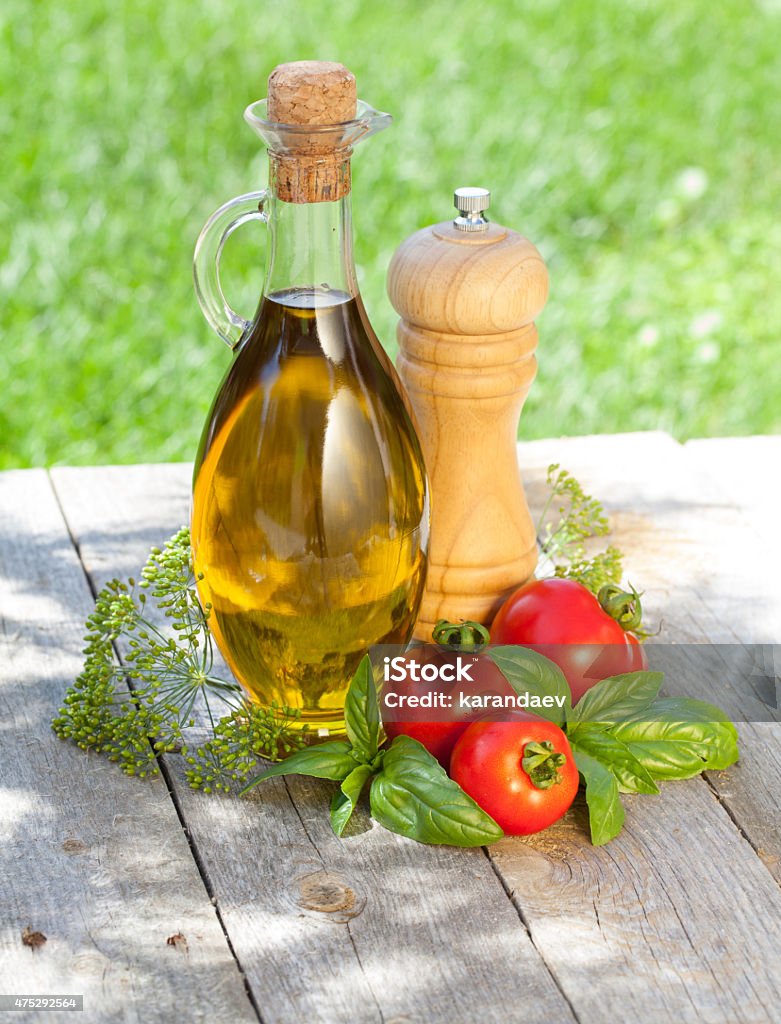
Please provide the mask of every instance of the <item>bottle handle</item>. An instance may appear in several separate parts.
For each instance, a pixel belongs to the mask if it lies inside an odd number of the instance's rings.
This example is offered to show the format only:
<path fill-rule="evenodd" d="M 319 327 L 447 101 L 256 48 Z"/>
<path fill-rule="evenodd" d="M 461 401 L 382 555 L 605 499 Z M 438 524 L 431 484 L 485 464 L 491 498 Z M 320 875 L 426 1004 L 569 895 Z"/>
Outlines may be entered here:
<path fill-rule="evenodd" d="M 235 312 L 226 300 L 221 285 L 219 273 L 221 255 L 226 241 L 237 228 L 251 220 L 260 220 L 267 224 L 269 219 L 265 206 L 270 194 L 268 189 L 239 196 L 227 202 L 214 212 L 203 227 L 196 243 L 193 260 L 193 272 L 196 295 L 205 318 L 214 331 L 233 349 L 252 323 Z"/>

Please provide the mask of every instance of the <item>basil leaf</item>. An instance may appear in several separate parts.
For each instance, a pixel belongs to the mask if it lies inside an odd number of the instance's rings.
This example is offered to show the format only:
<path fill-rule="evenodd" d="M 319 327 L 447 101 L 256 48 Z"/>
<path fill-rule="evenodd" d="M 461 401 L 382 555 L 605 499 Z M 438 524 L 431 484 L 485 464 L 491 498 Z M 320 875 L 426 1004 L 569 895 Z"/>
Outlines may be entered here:
<path fill-rule="evenodd" d="M 662 672 L 636 671 L 605 678 L 589 689 L 581 698 L 572 711 L 571 720 L 575 722 L 617 722 L 633 716 L 646 709 L 657 696 L 664 678 Z"/>
<path fill-rule="evenodd" d="M 705 702 L 686 698 L 664 698 L 656 701 L 641 714 L 612 726 L 609 733 L 626 745 L 655 779 L 682 779 L 696 775 L 706 770 L 721 770 L 734 763 L 739 757 L 737 729 L 720 709 Z"/>
<path fill-rule="evenodd" d="M 351 755 L 349 742 L 337 740 L 310 747 L 294 753 L 281 762 L 275 764 L 257 776 L 240 791 L 242 796 L 267 778 L 292 774 L 298 774 L 338 781 L 345 779 L 356 766 L 356 760 Z"/>
<path fill-rule="evenodd" d="M 656 794 L 659 790 L 651 775 L 625 744 L 596 725 L 583 724 L 569 740 L 574 750 L 583 752 L 599 761 L 613 773 L 621 792 Z"/>
<path fill-rule="evenodd" d="M 451 780 L 438 762 L 417 740 L 402 735 L 396 737 L 385 754 L 382 769 L 372 782 L 370 797 L 372 815 L 384 827 L 398 834 L 429 844 L 446 844 L 463 847 L 481 846 L 502 838 L 504 832 L 455 781 Z"/>
<path fill-rule="evenodd" d="M 376 686 L 369 656 L 365 655 L 361 661 L 350 684 L 345 703 L 345 718 L 347 735 L 357 759 L 370 763 L 377 754 L 380 720 Z"/>
<path fill-rule="evenodd" d="M 337 836 L 341 836 L 357 804 L 366 781 L 375 773 L 371 765 L 361 764 L 354 768 L 346 778 L 342 781 L 340 789 L 336 792 L 331 803 L 330 816 L 333 830 Z"/>
<path fill-rule="evenodd" d="M 571 694 L 566 678 L 561 670 L 554 662 L 535 651 L 521 646 L 502 646 L 488 649 L 488 655 L 500 670 L 518 695 L 527 693 L 531 696 L 566 698 L 562 707 L 555 705 L 550 708 L 532 708 L 533 713 L 557 724 L 562 724 L 571 712 Z"/>
<path fill-rule="evenodd" d="M 591 836 L 592 843 L 596 846 L 605 844 L 617 836 L 622 829 L 625 815 L 619 796 L 618 783 L 609 769 L 598 760 L 585 752 L 575 749 L 574 754 L 578 769 L 585 783 Z"/>

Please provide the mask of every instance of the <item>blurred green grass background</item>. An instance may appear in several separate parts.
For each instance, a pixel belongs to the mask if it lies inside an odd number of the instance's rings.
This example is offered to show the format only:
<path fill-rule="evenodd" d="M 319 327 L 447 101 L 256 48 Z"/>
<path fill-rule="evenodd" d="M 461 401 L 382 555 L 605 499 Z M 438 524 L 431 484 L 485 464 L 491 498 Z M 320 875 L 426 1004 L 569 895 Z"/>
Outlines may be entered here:
<path fill-rule="evenodd" d="M 59 5 L 52 0 L 5 0 L 0 11 L 0 386 L 0 467 L 189 459 L 230 354 L 202 320 L 191 288 L 190 259 L 197 232 L 217 204 L 266 183 L 266 157 L 241 116 L 246 104 L 265 95 L 265 76 L 281 60 L 312 58 L 342 60 L 357 74 L 360 96 L 395 115 L 395 126 L 359 149 L 354 160 L 356 251 L 363 296 L 376 330 L 392 353 L 396 318 L 385 294 L 385 270 L 396 244 L 419 226 L 450 217 L 452 188 L 477 183 L 493 189 L 492 217 L 527 234 L 541 249 L 551 273 L 550 302 L 540 318 L 539 372 L 522 420 L 522 437 L 663 428 L 680 437 L 779 431 L 781 288 L 781 95 L 778 56 L 781 45 L 781 1 L 589 2 L 484 3 L 342 0 L 341 4 L 126 0 Z M 246 228 L 230 242 L 223 277 L 234 306 L 249 315 L 260 292 L 264 246 L 261 227 Z"/>

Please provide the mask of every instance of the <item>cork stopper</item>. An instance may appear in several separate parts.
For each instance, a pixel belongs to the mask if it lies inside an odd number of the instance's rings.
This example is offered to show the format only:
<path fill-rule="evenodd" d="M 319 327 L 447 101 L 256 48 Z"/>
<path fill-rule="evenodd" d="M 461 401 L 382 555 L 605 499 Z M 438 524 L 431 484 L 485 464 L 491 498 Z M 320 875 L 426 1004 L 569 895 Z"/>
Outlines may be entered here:
<path fill-rule="evenodd" d="M 268 104 L 267 108 L 269 120 L 284 124 L 313 125 L 324 125 L 340 123 L 354 119 L 356 112 L 356 83 L 354 75 L 342 64 L 324 61 L 300 61 L 281 64 L 274 69 L 268 79 Z"/>
<path fill-rule="evenodd" d="M 283 146 L 270 150 L 272 173 L 278 198 L 286 202 L 307 203 L 337 200 L 350 191 L 350 148 L 344 144 L 344 132 L 336 130 L 329 132 L 327 126 L 336 126 L 355 119 L 356 113 L 356 84 L 354 75 L 344 66 L 336 62 L 300 61 L 278 65 L 268 78 L 267 116 L 270 121 L 293 128 L 312 126 L 312 133 L 296 129 L 284 134 Z"/>

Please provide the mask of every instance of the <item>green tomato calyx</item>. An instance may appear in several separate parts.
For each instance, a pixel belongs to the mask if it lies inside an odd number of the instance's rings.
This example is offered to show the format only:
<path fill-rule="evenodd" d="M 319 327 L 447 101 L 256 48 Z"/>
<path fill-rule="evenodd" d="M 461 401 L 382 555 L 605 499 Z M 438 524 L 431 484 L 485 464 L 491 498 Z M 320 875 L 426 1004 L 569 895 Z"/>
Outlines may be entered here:
<path fill-rule="evenodd" d="M 489 643 L 490 639 L 489 633 L 486 627 L 474 621 L 462 621 L 457 624 L 441 618 L 436 624 L 432 633 L 432 638 L 435 643 L 442 646 L 456 648 L 460 650 L 477 650 Z"/>
<path fill-rule="evenodd" d="M 642 609 L 639 592 L 630 584 L 630 592 L 625 591 L 618 585 L 610 583 L 601 587 L 598 593 L 597 598 L 602 609 L 609 615 L 627 632 L 638 632 L 641 626 L 642 618 Z"/>
<path fill-rule="evenodd" d="M 562 776 L 559 770 L 566 762 L 566 755 L 560 752 L 556 752 L 551 741 L 533 741 L 526 744 L 523 751 L 522 767 L 536 789 L 547 789 L 562 782 Z"/>

